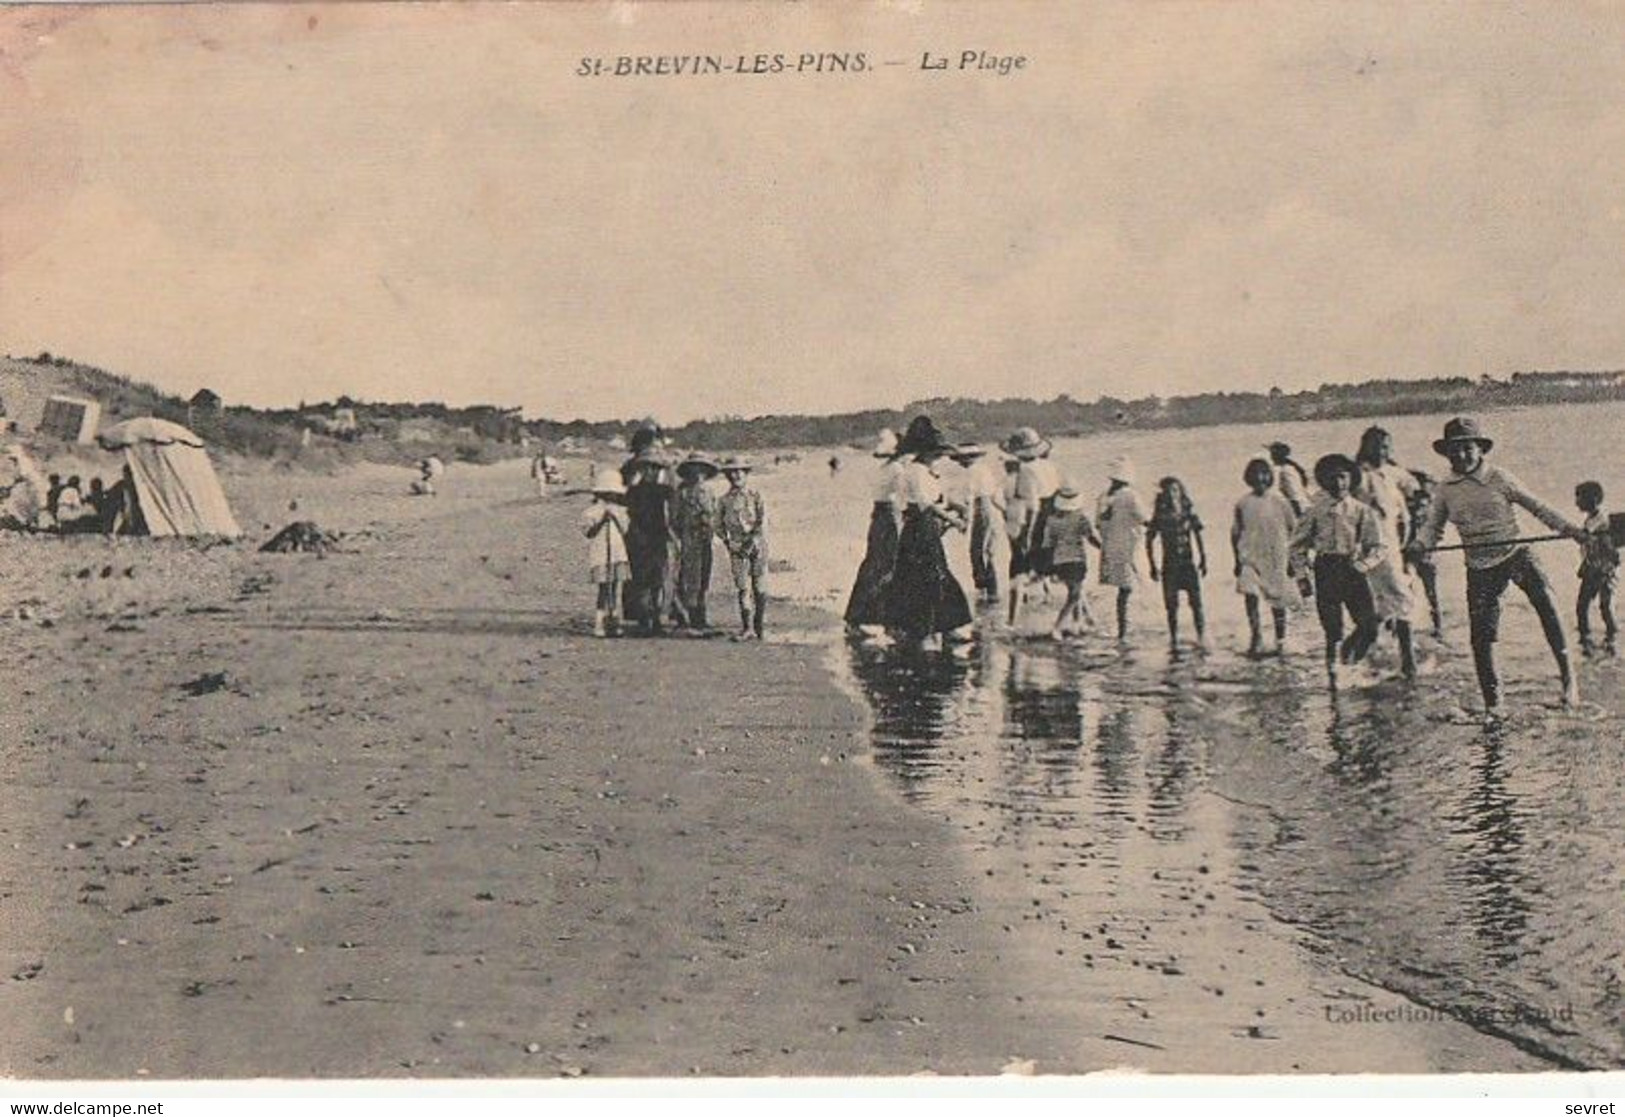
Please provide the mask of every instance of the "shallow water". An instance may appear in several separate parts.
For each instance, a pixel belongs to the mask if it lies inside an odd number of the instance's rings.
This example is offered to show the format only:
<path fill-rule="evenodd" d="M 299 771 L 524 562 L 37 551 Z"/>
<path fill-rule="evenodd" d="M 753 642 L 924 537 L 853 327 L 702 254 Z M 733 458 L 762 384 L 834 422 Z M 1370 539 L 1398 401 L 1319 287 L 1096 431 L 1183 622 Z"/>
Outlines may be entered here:
<path fill-rule="evenodd" d="M 1625 747 L 1621 661 L 1587 663 L 1581 676 L 1590 701 L 1577 717 L 1553 710 L 1555 675 L 1530 609 L 1509 596 L 1501 656 L 1513 718 L 1488 731 L 1463 714 L 1477 702 L 1465 640 L 1459 559 L 1441 563 L 1447 641 L 1424 643 L 1424 677 L 1413 687 L 1377 681 L 1330 696 L 1321 672 L 1312 617 L 1297 613 L 1285 661 L 1247 661 L 1239 600 L 1228 583 L 1229 543 L 1218 529 L 1209 538 L 1215 573 L 1205 587 L 1216 648 L 1211 656 L 1169 655 L 1157 605 L 1142 600 L 1135 615 L 1137 650 L 1121 656 L 1100 637 L 1061 647 L 1033 636 L 1051 617 L 1034 604 L 1014 635 L 986 627 L 964 657 L 861 646 L 839 648 L 835 664 L 872 709 L 874 763 L 904 799 L 953 820 L 976 849 L 1019 848 L 1026 871 L 1017 886 L 1078 924 L 1111 913 L 1077 911 L 1078 897 L 1175 886 L 1129 869 L 1170 859 L 1224 864 L 1234 886 L 1298 929 L 1324 962 L 1572 1067 L 1625 1066 Z M 778 590 L 836 607 L 861 553 L 868 477 L 831 476 L 823 466 L 791 466 L 764 480 L 775 515 L 777 554 L 794 556 Z M 1197 432 L 1161 432 L 1063 444 L 1056 457 L 1080 479 L 1117 453 L 1133 453 L 1145 478 L 1182 467 L 1201 510 L 1222 529 L 1256 431 L 1222 428 Z M 1494 414 L 1498 458 L 1567 513 L 1576 471 L 1564 440 L 1601 422 L 1625 430 L 1625 406 Z M 1351 449 L 1363 422 L 1271 429 L 1296 444 L 1306 462 L 1322 449 Z M 1566 613 L 1574 592 L 1574 548 L 1560 543 L 1541 552 Z M 1401 454 L 1422 455 L 1438 417 L 1392 421 Z M 1611 491 L 1625 493 L 1625 478 L 1590 469 Z"/>

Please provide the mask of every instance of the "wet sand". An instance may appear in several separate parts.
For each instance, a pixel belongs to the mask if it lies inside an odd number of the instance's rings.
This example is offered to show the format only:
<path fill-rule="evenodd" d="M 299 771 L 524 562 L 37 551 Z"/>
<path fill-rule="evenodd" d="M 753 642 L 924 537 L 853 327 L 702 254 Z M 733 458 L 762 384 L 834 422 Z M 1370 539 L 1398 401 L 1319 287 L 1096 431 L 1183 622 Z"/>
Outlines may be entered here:
<path fill-rule="evenodd" d="M 1083 1073 L 1122 1067 L 1184 1072 L 1514 1070 L 1550 1065 L 1461 1024 L 1364 1028 L 1327 1020 L 1327 1004 L 1396 1005 L 1397 996 L 1342 975 L 1329 956 L 1237 888 L 1232 853 L 1220 845 L 1171 862 L 1151 842 L 1128 846 L 1093 892 L 1066 896 L 1066 912 L 1088 911 L 1093 950 L 1042 901 L 1000 882 L 1033 869 L 1022 841 L 969 841 L 960 823 L 909 804 L 870 756 L 866 708 L 836 681 L 829 614 L 791 604 L 775 610 L 776 642 L 591 640 L 575 498 L 536 498 L 514 465 L 455 471 L 434 500 L 401 498 L 405 471 L 369 471 L 325 479 L 226 471 L 244 526 L 301 518 L 368 533 L 328 558 L 95 540 L 0 540 L 6 596 L 0 691 L 0 1072 L 16 1078 L 132 1078 Z M 720 584 L 711 612 L 730 615 Z"/>

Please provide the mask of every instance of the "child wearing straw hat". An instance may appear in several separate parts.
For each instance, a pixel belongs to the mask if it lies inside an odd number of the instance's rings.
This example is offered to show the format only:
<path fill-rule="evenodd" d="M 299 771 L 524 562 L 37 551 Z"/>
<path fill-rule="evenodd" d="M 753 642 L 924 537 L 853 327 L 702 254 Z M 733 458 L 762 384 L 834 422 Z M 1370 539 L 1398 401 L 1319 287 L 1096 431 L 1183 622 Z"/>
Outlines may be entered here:
<path fill-rule="evenodd" d="M 1079 632 L 1085 626 L 1092 629 L 1095 625 L 1084 591 L 1088 570 L 1088 546 L 1100 549 L 1101 541 L 1084 509 L 1085 503 L 1082 494 L 1068 482 L 1056 491 L 1045 523 L 1042 544 L 1051 557 L 1051 571 L 1065 585 L 1066 597 L 1051 631 L 1052 638 L 1059 640 Z"/>
<path fill-rule="evenodd" d="M 1365 569 L 1382 555 L 1382 534 L 1376 511 L 1354 494 L 1360 477 L 1359 465 L 1343 454 L 1327 454 L 1315 462 L 1314 477 L 1322 491 L 1295 526 L 1291 548 L 1296 559 L 1313 558 L 1314 590 L 1318 615 L 1325 638 L 1325 662 L 1330 685 L 1336 689 L 1339 664 L 1359 663 L 1376 639 L 1378 631 L 1377 615 Z M 1354 622 L 1353 631 L 1344 637 L 1344 611 Z"/>
<path fill-rule="evenodd" d="M 1097 501 L 1097 517 L 1102 544 L 1100 582 L 1117 588 L 1117 631 L 1119 644 L 1127 645 L 1130 606 L 1133 590 L 1140 584 L 1140 574 L 1136 562 L 1143 530 L 1149 519 L 1139 495 L 1133 487 L 1136 474 L 1132 462 L 1121 455 L 1108 464 L 1107 472 L 1109 487 Z"/>
<path fill-rule="evenodd" d="M 693 452 L 676 467 L 680 481 L 673 503 L 672 526 L 678 540 L 679 556 L 675 606 L 679 627 L 695 630 L 707 630 L 707 598 L 712 574 L 713 542 L 719 500 L 706 484 L 719 473 L 718 464 L 702 452 Z"/>
<path fill-rule="evenodd" d="M 731 571 L 738 598 L 741 621 L 740 640 L 763 639 L 768 560 L 765 530 L 765 506 L 760 492 L 750 487 L 747 479 L 752 466 L 742 458 L 733 455 L 722 463 L 721 468 L 731 487 L 719 500 L 716 530 L 730 556 Z"/>
<path fill-rule="evenodd" d="M 594 619 L 594 635 L 600 637 L 619 635 L 621 621 L 620 610 L 622 585 L 628 575 L 628 557 L 625 540 L 628 528 L 627 511 L 621 504 L 625 490 L 619 474 L 612 469 L 599 472 L 593 483 L 593 500 L 583 512 L 579 525 L 589 541 L 588 549 L 590 578 L 597 587 L 597 600 Z"/>
<path fill-rule="evenodd" d="M 1449 421 L 1433 449 L 1450 461 L 1452 474 L 1440 486 L 1415 543 L 1423 551 L 1436 546 L 1446 523 L 1455 525 L 1465 550 L 1470 641 L 1487 717 L 1495 720 L 1501 716 L 1501 691 L 1493 652 L 1498 636 L 1502 597 L 1509 585 L 1517 585 L 1535 609 L 1559 672 L 1563 705 L 1571 708 L 1579 703 L 1578 685 L 1549 581 L 1535 555 L 1520 542 L 1515 506 L 1524 508 L 1552 530 L 1582 542 L 1587 533 L 1530 493 L 1515 476 L 1488 463 L 1486 457 L 1494 445 L 1474 418 L 1459 417 Z"/>

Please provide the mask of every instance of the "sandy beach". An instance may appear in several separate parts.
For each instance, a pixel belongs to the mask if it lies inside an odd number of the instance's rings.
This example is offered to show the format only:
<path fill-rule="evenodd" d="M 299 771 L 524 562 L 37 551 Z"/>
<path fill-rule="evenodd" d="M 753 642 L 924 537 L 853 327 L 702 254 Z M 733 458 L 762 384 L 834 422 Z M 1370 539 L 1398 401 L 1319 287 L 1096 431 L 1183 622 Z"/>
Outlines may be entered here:
<path fill-rule="evenodd" d="M 1336 1022 L 1327 1005 L 1393 1007 L 1401 999 L 1336 971 L 1325 954 L 1235 888 L 1222 848 L 1192 864 L 1122 864 L 1096 897 L 1067 897 L 1098 912 L 1098 934 L 1059 923 L 1040 900 L 999 888 L 1000 875 L 1022 873 L 1020 842 L 989 851 L 893 792 L 868 757 L 866 711 L 829 671 L 831 616 L 819 609 L 779 607 L 774 642 L 592 640 L 574 526 L 579 498 L 534 496 L 517 465 L 465 470 L 434 500 L 402 497 L 404 470 L 362 470 L 324 479 L 227 469 L 228 484 L 248 526 L 307 516 L 350 534 L 347 552 L 320 557 L 130 541 L 5 539 L 3 812 L 0 816 L 0 1072 L 22 1078 L 1076 1074 L 1120 1068 L 1192 1072 L 1517 1070 L 1551 1065 L 1456 1022 L 1369 1029 Z"/>

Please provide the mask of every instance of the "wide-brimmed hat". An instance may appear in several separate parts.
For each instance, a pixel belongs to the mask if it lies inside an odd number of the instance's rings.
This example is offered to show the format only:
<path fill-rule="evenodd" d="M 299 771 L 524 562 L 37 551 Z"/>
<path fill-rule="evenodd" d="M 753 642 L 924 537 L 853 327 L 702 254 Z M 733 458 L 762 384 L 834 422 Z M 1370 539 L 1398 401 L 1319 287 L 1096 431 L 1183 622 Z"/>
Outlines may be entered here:
<path fill-rule="evenodd" d="M 895 431 L 888 427 L 882 429 L 879 433 L 874 447 L 872 451 L 872 456 L 878 458 L 889 458 L 897 455 L 899 442 Z"/>
<path fill-rule="evenodd" d="M 1070 512 L 1083 510 L 1084 506 L 1084 495 L 1070 483 L 1065 483 L 1053 495 L 1053 508 L 1058 511 Z"/>
<path fill-rule="evenodd" d="M 685 475 L 691 473 L 704 472 L 710 476 L 715 476 L 719 471 L 719 466 L 715 460 L 702 452 L 696 451 L 691 453 L 677 465 L 676 469 L 679 475 Z"/>
<path fill-rule="evenodd" d="M 1134 483 L 1136 479 L 1136 472 L 1132 461 L 1125 456 L 1120 456 L 1111 460 L 1107 465 L 1106 474 L 1109 480 L 1130 484 Z"/>
<path fill-rule="evenodd" d="M 625 495 L 625 489 L 621 476 L 615 469 L 606 469 L 598 472 L 594 478 L 591 491 L 596 495 Z"/>
<path fill-rule="evenodd" d="M 1052 443 L 1043 437 L 1032 427 L 1022 427 L 1011 434 L 1002 446 L 1007 452 L 1022 460 L 1034 460 L 1051 449 Z"/>
<path fill-rule="evenodd" d="M 964 460 L 971 460 L 986 456 L 988 451 L 981 443 L 968 442 L 956 445 L 952 451 L 952 455 L 955 459 Z"/>
<path fill-rule="evenodd" d="M 751 463 L 743 457 L 736 455 L 732 455 L 723 460 L 720 464 L 720 469 L 723 473 L 738 472 L 749 472 L 752 468 Z"/>
<path fill-rule="evenodd" d="M 912 420 L 898 444 L 897 451 L 899 455 L 917 455 L 929 453 L 947 454 L 953 452 L 953 447 L 943 435 L 929 416 L 921 415 Z"/>
<path fill-rule="evenodd" d="M 1457 417 L 1446 423 L 1442 437 L 1433 443 L 1433 447 L 1438 454 L 1447 455 L 1452 445 L 1469 442 L 1477 442 L 1486 454 L 1493 448 L 1493 440 L 1484 435 L 1477 420 L 1470 417 Z"/>

